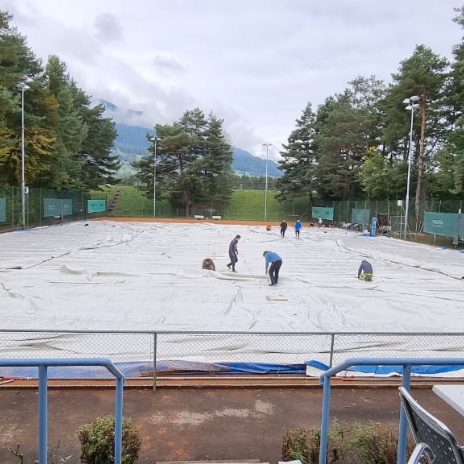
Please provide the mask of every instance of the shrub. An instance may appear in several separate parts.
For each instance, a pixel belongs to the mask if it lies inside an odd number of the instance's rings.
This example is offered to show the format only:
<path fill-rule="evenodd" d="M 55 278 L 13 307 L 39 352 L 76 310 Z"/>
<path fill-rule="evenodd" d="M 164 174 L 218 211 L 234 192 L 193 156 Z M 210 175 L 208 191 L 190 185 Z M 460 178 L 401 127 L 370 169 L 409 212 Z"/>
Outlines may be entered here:
<path fill-rule="evenodd" d="M 295 429 L 293 430 L 288 430 L 284 435 L 282 450 L 282 460 L 285 461 L 299 460 L 305 464 L 317 464 L 318 462 L 320 437 L 320 431 L 316 429 L 309 430 L 305 429 Z"/>
<path fill-rule="evenodd" d="M 353 454 L 357 455 L 360 462 L 367 464 L 388 464 L 397 462 L 397 452 L 398 436 L 397 429 L 385 424 L 376 424 L 373 423 L 365 425 L 356 424 L 353 428 L 351 434 L 350 447 Z"/>
<path fill-rule="evenodd" d="M 346 425 L 342 426 L 334 422 L 329 431 L 327 461 L 328 463 L 349 464 L 397 464 L 397 452 L 398 436 L 397 427 L 392 425 L 375 423 Z M 283 438 L 282 455 L 282 460 L 286 461 L 299 459 L 304 464 L 317 464 L 319 460 L 320 440 L 320 429 L 294 429 L 286 431 Z M 408 455 L 412 452 L 414 445 L 410 440 L 408 446 Z"/>
<path fill-rule="evenodd" d="M 93 422 L 86 424 L 79 428 L 78 433 L 78 437 L 81 444 L 81 462 L 87 464 L 114 464 L 114 450 L 115 422 L 114 415 L 107 416 L 96 418 Z M 139 432 L 129 419 L 124 418 L 122 432 L 122 464 L 134 464 L 138 458 L 141 442 Z"/>

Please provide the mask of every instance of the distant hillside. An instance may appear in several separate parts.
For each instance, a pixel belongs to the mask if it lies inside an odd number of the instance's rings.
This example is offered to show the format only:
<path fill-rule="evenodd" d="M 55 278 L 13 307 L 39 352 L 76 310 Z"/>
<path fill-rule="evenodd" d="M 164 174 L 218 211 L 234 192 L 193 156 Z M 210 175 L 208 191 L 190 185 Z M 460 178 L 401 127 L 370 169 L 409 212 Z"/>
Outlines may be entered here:
<path fill-rule="evenodd" d="M 232 166 L 233 170 L 240 174 L 246 174 L 256 176 L 265 176 L 266 170 L 266 160 L 262 158 L 253 155 L 246 151 L 236 147 L 233 147 L 234 160 Z M 278 168 L 278 164 L 272 160 L 268 160 L 268 176 L 273 177 L 278 177 L 282 176 L 282 172 Z"/>
<path fill-rule="evenodd" d="M 119 156 L 125 167 L 133 161 L 148 154 L 147 150 L 150 144 L 146 135 L 155 136 L 155 130 L 139 126 L 134 126 L 122 123 L 117 123 L 116 127 L 118 134 L 114 144 L 113 152 Z M 233 147 L 234 160 L 232 164 L 232 169 L 239 174 L 258 176 L 265 176 L 266 170 L 266 160 L 262 158 L 255 156 L 248 152 L 239 148 Z M 273 177 L 280 177 L 283 173 L 278 169 L 276 161 L 268 160 L 268 176 Z"/>
<path fill-rule="evenodd" d="M 155 130 L 143 127 L 130 125 L 122 123 L 117 123 L 116 127 L 118 134 L 114 144 L 114 151 L 119 154 L 121 160 L 134 161 L 137 157 L 148 155 L 147 150 L 151 143 L 147 139 L 147 133 L 151 136 L 155 136 Z"/>

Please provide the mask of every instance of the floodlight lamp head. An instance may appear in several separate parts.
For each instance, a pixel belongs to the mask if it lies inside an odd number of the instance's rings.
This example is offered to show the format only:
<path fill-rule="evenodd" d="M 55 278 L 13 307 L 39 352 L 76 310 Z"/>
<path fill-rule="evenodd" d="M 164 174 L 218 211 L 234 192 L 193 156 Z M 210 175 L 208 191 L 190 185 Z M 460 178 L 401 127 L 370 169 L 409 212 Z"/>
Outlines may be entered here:
<path fill-rule="evenodd" d="M 18 84 L 18 88 L 22 91 L 25 91 L 30 89 L 30 88 L 26 83 L 22 82 Z"/>
<path fill-rule="evenodd" d="M 420 101 L 420 96 L 414 95 L 415 96 L 412 96 L 408 99 L 412 102 L 415 103 Z"/>

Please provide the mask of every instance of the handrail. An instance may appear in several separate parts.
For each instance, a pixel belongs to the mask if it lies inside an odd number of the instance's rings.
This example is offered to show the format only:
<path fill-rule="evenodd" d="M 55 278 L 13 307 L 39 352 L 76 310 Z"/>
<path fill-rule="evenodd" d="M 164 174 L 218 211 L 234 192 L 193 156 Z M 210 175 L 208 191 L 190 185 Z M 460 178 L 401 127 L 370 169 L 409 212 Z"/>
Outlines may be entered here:
<path fill-rule="evenodd" d="M 342 371 L 354 366 L 402 366 L 403 370 L 402 375 L 402 386 L 409 391 L 411 379 L 411 370 L 412 366 L 421 366 L 444 365 L 450 366 L 464 364 L 464 358 L 350 358 L 322 373 L 319 378 L 320 382 L 323 386 L 323 399 L 321 425 L 320 452 L 319 453 L 319 464 L 326 464 L 327 460 L 328 435 L 329 427 L 331 377 Z M 400 414 L 398 443 L 397 460 L 397 464 L 404 464 L 406 460 L 407 432 L 407 419 L 403 407 L 400 407 Z"/>
<path fill-rule="evenodd" d="M 47 387 L 47 367 L 68 366 L 98 366 L 105 367 L 116 379 L 115 420 L 115 464 L 121 464 L 122 460 L 122 425 L 124 376 L 120 370 L 108 359 L 102 358 L 76 358 L 56 359 L 52 358 L 24 359 L 16 359 L 0 358 L 0 367 L 38 367 L 39 425 L 39 457 L 38 462 L 41 464 L 47 464 L 48 460 L 47 446 L 48 438 L 48 425 L 47 408 L 48 404 Z"/>

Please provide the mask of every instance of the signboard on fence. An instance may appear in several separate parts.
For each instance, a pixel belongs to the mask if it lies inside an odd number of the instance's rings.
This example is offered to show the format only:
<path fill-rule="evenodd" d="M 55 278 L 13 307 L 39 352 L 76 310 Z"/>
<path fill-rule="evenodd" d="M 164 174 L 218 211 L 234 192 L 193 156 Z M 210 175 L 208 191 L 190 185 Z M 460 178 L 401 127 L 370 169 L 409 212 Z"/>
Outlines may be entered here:
<path fill-rule="evenodd" d="M 333 220 L 334 207 L 312 207 L 312 218 L 319 218 L 319 217 L 326 220 Z"/>
<path fill-rule="evenodd" d="M 44 212 L 43 217 L 61 217 L 68 216 L 73 214 L 73 203 L 71 199 L 54 199 L 46 198 L 42 201 L 44 201 Z"/>
<path fill-rule="evenodd" d="M 6 198 L 0 198 L 0 222 L 6 222 Z"/>
<path fill-rule="evenodd" d="M 352 211 L 352 215 L 351 222 L 354 224 L 369 224 L 370 222 L 370 210 L 368 209 L 354 209 L 353 207 Z"/>
<path fill-rule="evenodd" d="M 425 233 L 453 237 L 456 235 L 458 224 L 458 214 L 454 213 L 447 213 L 425 212 L 424 215 L 424 225 L 423 229 Z M 460 237 L 464 236 L 464 231 L 462 222 L 461 222 L 458 233 Z"/>
<path fill-rule="evenodd" d="M 87 209 L 88 213 L 93 213 L 102 212 L 106 211 L 106 200 L 87 200 Z"/>

